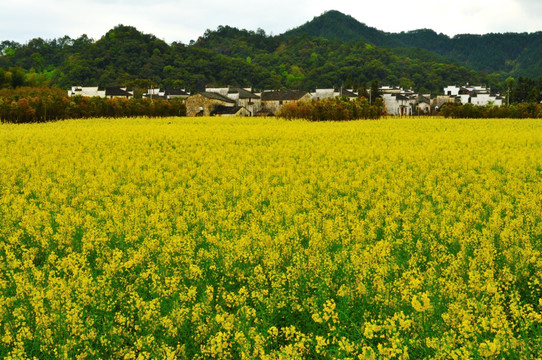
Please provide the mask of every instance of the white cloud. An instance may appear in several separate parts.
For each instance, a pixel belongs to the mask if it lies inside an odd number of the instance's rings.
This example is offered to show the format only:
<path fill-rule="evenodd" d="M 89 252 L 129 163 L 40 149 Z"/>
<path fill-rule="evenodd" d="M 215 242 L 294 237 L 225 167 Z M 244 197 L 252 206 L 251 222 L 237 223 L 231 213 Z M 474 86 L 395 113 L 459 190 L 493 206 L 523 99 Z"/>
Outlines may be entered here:
<path fill-rule="evenodd" d="M 179 41 L 186 43 L 201 36 L 206 29 L 214 29 L 221 24 L 252 30 L 262 28 L 268 33 L 278 34 L 303 24 L 327 10 L 336 9 L 380 30 L 395 32 L 426 28 L 452 35 L 460 33 L 515 32 L 530 32 L 542 30 L 539 20 L 542 16 L 542 4 L 537 0 L 460 0 L 441 2 L 430 0 L 420 0 L 416 2 L 406 2 L 402 0 L 394 0 L 370 2 L 339 2 L 335 4 L 321 0 L 279 0 L 268 2 L 229 0 L 208 0 L 204 2 L 172 0 L 47 0 L 0 0 L 4 2 L 0 16 L 0 40 L 12 40 L 23 42 L 35 37 L 52 38 L 66 35 L 77 37 L 84 34 L 97 39 L 118 24 L 131 25 L 146 33 L 151 33 L 168 42 Z"/>

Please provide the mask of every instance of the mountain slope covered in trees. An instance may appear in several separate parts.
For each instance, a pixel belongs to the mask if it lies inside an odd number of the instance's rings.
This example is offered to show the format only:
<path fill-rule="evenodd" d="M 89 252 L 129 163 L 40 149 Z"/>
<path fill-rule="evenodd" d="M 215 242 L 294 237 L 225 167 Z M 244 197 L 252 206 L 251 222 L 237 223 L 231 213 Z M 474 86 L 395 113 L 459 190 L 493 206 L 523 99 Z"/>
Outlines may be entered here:
<path fill-rule="evenodd" d="M 286 37 L 303 34 L 345 41 L 353 41 L 362 40 L 377 46 L 392 48 L 411 48 L 424 49 L 439 55 L 451 61 L 464 64 L 475 70 L 491 73 L 503 73 L 514 76 L 524 76 L 535 78 L 541 76 L 542 61 L 540 57 L 542 50 L 542 32 L 528 33 L 493 33 L 482 35 L 461 34 L 450 38 L 446 35 L 437 33 L 429 29 L 423 29 L 398 33 L 387 33 L 368 26 L 349 16 L 336 11 L 328 11 L 303 25 L 282 35 Z"/>
<path fill-rule="evenodd" d="M 197 92 L 207 86 L 252 86 L 258 89 L 271 89 L 286 88 L 312 90 L 317 87 L 362 87 L 377 79 L 381 84 L 397 85 L 423 92 L 439 92 L 446 84 L 467 82 L 487 84 L 497 90 L 504 90 L 507 76 L 520 76 L 539 77 L 542 63 L 538 57 L 542 44 L 542 33 L 518 34 L 459 35 L 451 38 L 430 30 L 420 30 L 403 33 L 388 33 L 366 26 L 353 18 L 336 11 L 329 11 L 299 27 L 277 36 L 268 36 L 263 30 L 249 31 L 221 25 L 216 31 L 207 30 L 198 40 L 187 45 L 176 42 L 169 44 L 150 34 L 141 33 L 134 27 L 119 25 L 95 41 L 85 36 L 75 39 L 67 37 L 52 40 L 34 39 L 25 44 L 6 41 L 0 42 L 0 87 L 24 85 L 53 85 L 66 88 L 72 85 L 125 85 L 141 89 L 152 86 L 181 87 Z"/>

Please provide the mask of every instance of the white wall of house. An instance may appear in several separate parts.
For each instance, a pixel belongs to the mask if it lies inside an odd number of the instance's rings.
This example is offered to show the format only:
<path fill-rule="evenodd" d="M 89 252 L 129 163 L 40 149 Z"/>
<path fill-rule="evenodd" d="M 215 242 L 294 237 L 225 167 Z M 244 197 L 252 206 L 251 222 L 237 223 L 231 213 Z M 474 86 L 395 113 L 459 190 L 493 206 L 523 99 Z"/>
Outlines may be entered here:
<path fill-rule="evenodd" d="M 98 86 L 94 87 L 72 86 L 71 90 L 68 90 L 68 96 L 74 96 L 78 95 L 88 97 L 92 97 L 96 96 L 101 97 L 105 97 L 105 89 L 101 90 L 97 90 L 100 88 L 96 87 Z"/>
<path fill-rule="evenodd" d="M 385 93 L 381 95 L 385 106 L 386 112 L 391 115 L 395 115 L 397 113 L 398 105 L 395 97 L 390 93 Z"/>
<path fill-rule="evenodd" d="M 237 102 L 240 100 L 240 96 L 239 93 L 227 93 L 225 96 Z"/>
<path fill-rule="evenodd" d="M 453 96 L 457 96 L 459 95 L 460 87 L 453 85 L 452 86 L 448 86 L 444 88 L 444 95 Z"/>
<path fill-rule="evenodd" d="M 223 96 L 228 96 L 229 88 L 227 87 L 223 88 L 205 88 L 205 91 L 208 92 L 218 93 Z"/>
<path fill-rule="evenodd" d="M 477 94 L 477 96 L 472 98 L 472 102 L 474 105 L 478 105 L 483 106 L 491 104 L 495 106 L 502 106 L 503 102 L 502 98 L 488 94 L 484 93 L 485 94 Z"/>
<path fill-rule="evenodd" d="M 484 94 L 480 93 L 475 96 L 471 97 L 471 103 L 474 105 L 483 106 L 488 104 L 490 97 L 490 95 L 488 94 Z"/>
<path fill-rule="evenodd" d="M 460 94 L 462 95 L 458 95 L 458 96 L 460 100 L 461 104 L 465 104 L 469 103 L 470 95 L 471 94 Z"/>
<path fill-rule="evenodd" d="M 311 93 L 311 97 L 316 100 L 321 99 L 332 98 L 339 95 L 338 91 L 337 93 L 333 88 L 329 89 L 316 89 L 315 92 Z"/>

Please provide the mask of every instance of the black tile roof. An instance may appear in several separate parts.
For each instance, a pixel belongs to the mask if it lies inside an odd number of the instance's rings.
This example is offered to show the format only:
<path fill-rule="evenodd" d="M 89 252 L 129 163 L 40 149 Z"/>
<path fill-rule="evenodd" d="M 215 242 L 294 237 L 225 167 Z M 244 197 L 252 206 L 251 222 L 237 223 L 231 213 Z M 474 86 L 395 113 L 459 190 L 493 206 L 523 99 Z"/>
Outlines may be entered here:
<path fill-rule="evenodd" d="M 262 101 L 270 101 L 291 100 L 299 100 L 308 93 L 304 91 L 292 90 L 277 90 L 279 91 L 274 91 L 262 92 L 261 97 Z"/>
<path fill-rule="evenodd" d="M 229 88 L 228 93 L 230 94 L 239 93 L 239 98 L 242 99 L 259 99 L 260 97 L 254 94 L 253 93 L 242 88 Z"/>
<path fill-rule="evenodd" d="M 354 98 L 358 96 L 354 94 L 354 93 L 345 89 L 341 89 L 340 92 L 339 96 L 345 96 L 350 98 Z"/>
<path fill-rule="evenodd" d="M 133 95 L 132 94 L 124 90 L 123 90 L 119 87 L 106 87 L 105 90 L 105 95 L 108 96 L 125 96 L 129 97 Z"/>
<path fill-rule="evenodd" d="M 164 90 L 164 92 L 167 97 L 167 95 L 180 96 L 188 96 L 189 94 L 185 91 L 182 89 L 168 89 Z"/>
<path fill-rule="evenodd" d="M 402 94 L 396 94 L 396 99 L 399 100 L 405 101 L 410 99 L 406 96 Z"/>
<path fill-rule="evenodd" d="M 223 101 L 229 103 L 235 103 L 235 101 L 231 99 L 221 95 L 221 94 L 213 92 L 202 92 L 198 93 L 210 99 L 213 99 Z"/>
<path fill-rule="evenodd" d="M 211 115 L 223 115 L 230 114 L 232 115 L 237 113 L 243 107 L 239 106 L 234 106 L 232 107 L 219 105 L 212 113 L 211 111 Z"/>
<path fill-rule="evenodd" d="M 418 101 L 418 102 L 423 103 L 429 104 L 431 103 L 430 99 L 426 98 L 428 97 L 423 96 L 419 96 Z"/>

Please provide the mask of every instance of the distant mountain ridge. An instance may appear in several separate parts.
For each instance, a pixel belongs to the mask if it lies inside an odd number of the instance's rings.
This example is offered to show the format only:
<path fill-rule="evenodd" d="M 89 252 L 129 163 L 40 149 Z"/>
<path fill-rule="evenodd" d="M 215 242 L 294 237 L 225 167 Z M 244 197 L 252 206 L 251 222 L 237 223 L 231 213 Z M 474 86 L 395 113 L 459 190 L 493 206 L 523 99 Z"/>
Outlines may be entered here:
<path fill-rule="evenodd" d="M 542 31 L 531 33 L 493 33 L 482 35 L 461 34 L 450 38 L 444 34 L 438 34 L 434 31 L 429 29 L 422 29 L 398 33 L 388 33 L 366 25 L 352 17 L 335 10 L 330 10 L 304 24 L 281 35 L 284 39 L 304 35 L 320 37 L 330 40 L 353 41 L 363 41 L 378 46 L 389 48 L 419 48 L 427 50 L 444 57 L 451 61 L 461 62 L 476 70 L 490 73 L 499 72 L 507 73 L 513 76 L 524 76 L 535 78 L 542 76 Z"/>

